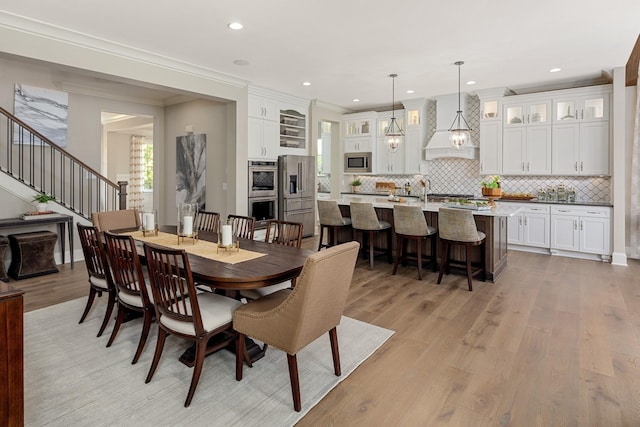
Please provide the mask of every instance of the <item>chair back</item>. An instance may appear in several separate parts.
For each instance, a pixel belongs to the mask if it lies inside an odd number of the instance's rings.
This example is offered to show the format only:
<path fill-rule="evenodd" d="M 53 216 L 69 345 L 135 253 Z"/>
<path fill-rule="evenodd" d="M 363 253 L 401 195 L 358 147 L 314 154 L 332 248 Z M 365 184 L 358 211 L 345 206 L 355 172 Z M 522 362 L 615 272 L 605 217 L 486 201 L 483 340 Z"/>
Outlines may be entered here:
<path fill-rule="evenodd" d="M 254 236 L 255 226 L 255 218 L 253 217 L 242 216 L 230 214 L 227 220 L 231 222 L 234 233 L 238 238 L 253 240 Z"/>
<path fill-rule="evenodd" d="M 380 229 L 380 223 L 372 204 L 365 202 L 351 202 L 350 205 L 351 219 L 353 228 L 361 230 L 376 230 Z"/>
<path fill-rule="evenodd" d="M 464 242 L 478 242 L 482 240 L 482 236 L 479 235 L 473 215 L 470 210 L 451 208 L 447 208 L 441 207 L 438 213 L 438 230 L 440 238 L 453 241 Z"/>
<path fill-rule="evenodd" d="M 99 212 L 92 212 L 92 221 L 94 226 L 99 230 L 97 231 L 130 229 L 139 228 L 141 224 L 139 215 L 137 209 L 128 209 L 124 210 Z"/>
<path fill-rule="evenodd" d="M 319 217 L 319 221 L 321 225 L 333 226 L 338 226 L 345 225 L 345 222 L 343 218 L 338 205 L 335 200 L 317 200 L 318 212 Z"/>
<path fill-rule="evenodd" d="M 285 351 L 290 354 L 295 354 L 307 345 L 339 324 L 347 300 L 359 247 L 359 243 L 352 241 L 332 247 L 309 256 L 306 260 L 296 285 L 289 296 L 281 305 L 274 309 L 282 321 L 278 329 L 278 339 L 270 344 Z"/>
<path fill-rule="evenodd" d="M 104 247 L 97 227 L 85 225 L 77 222 L 77 227 L 80 240 L 85 260 L 86 267 L 91 281 L 95 279 L 106 282 L 108 289 L 113 289 L 113 282 L 107 258 L 106 251 Z"/>
<path fill-rule="evenodd" d="M 151 297 L 148 292 L 145 278 L 133 237 L 121 234 L 120 235 L 105 231 L 104 233 L 105 243 L 115 285 L 118 291 L 119 297 L 125 304 L 129 301 L 139 298 L 143 304 L 143 308 L 151 305 Z"/>
<path fill-rule="evenodd" d="M 219 231 L 220 214 L 216 212 L 203 211 L 199 211 L 196 220 L 196 230 L 200 231 L 216 233 Z"/>
<path fill-rule="evenodd" d="M 426 236 L 431 234 L 431 230 L 429 230 L 423 210 L 420 206 L 412 206 L 395 204 L 393 207 L 394 231 L 398 234 L 413 236 Z"/>
<path fill-rule="evenodd" d="M 186 252 L 181 249 L 173 249 L 161 247 L 145 243 L 144 248 L 146 256 L 157 319 L 159 323 L 166 324 L 171 322 L 163 321 L 162 317 L 165 316 L 172 321 L 193 323 L 196 337 L 205 334 L 189 262 Z"/>
<path fill-rule="evenodd" d="M 299 248 L 301 247 L 303 231 L 303 224 L 301 223 L 276 220 L 269 220 L 267 223 L 265 242 L 270 243 Z"/>

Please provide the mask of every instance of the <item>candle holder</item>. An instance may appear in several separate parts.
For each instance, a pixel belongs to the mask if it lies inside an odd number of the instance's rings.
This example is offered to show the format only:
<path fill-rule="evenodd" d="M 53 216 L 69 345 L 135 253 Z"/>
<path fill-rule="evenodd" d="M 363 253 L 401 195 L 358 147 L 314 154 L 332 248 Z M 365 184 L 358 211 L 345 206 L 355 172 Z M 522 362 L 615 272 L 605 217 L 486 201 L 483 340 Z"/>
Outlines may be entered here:
<path fill-rule="evenodd" d="M 196 225 L 195 221 L 198 214 L 198 203 L 179 203 L 177 209 L 177 215 L 178 223 L 177 228 L 178 244 L 184 241 L 185 238 L 191 238 L 194 245 L 198 237 L 198 231 L 195 226 Z"/>
<path fill-rule="evenodd" d="M 226 222 L 228 223 L 221 226 L 218 232 L 217 247 L 217 254 L 221 249 L 228 250 L 232 250 L 239 251 L 239 240 L 237 237 L 237 231 L 232 221 L 230 220 Z"/>
<path fill-rule="evenodd" d="M 144 238 L 145 237 L 153 235 L 158 236 L 158 209 L 151 209 L 153 210 L 143 211 L 142 214 L 142 225 L 141 227 Z"/>

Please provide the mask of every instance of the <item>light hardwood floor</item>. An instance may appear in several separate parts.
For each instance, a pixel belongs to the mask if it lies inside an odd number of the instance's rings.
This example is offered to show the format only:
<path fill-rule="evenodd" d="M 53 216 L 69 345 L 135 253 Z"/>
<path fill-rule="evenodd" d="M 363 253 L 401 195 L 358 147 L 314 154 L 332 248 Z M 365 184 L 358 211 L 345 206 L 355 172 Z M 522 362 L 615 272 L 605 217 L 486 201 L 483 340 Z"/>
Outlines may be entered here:
<path fill-rule="evenodd" d="M 392 265 L 377 260 L 374 271 L 369 270 L 367 262 L 359 258 L 345 315 L 396 331 L 391 339 L 330 393 L 299 422 L 301 426 L 639 426 L 640 420 L 640 262 L 631 259 L 629 267 L 619 267 L 596 262 L 510 251 L 508 268 L 496 283 L 474 282 L 474 292 L 466 291 L 466 279 L 462 276 L 444 276 L 442 285 L 434 284 L 438 274 L 427 272 L 423 281 L 416 280 L 417 272 L 413 267 L 399 268 L 397 276 L 391 276 Z M 88 295 L 85 265 L 79 261 L 73 271 L 65 264 L 60 273 L 11 283 L 25 291 L 25 311 Z M 317 248 L 315 239 L 305 239 L 304 247 Z M 94 309 L 104 310 L 104 297 Z M 340 342 L 341 347 L 349 346 L 349 342 Z"/>

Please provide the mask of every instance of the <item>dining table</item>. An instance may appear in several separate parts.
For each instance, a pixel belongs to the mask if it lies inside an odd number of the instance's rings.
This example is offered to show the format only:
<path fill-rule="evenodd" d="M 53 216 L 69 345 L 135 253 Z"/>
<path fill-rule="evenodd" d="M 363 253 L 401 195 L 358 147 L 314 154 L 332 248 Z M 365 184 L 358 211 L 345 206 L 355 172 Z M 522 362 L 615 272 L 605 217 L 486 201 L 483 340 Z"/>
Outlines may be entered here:
<path fill-rule="evenodd" d="M 204 246 L 219 241 L 218 233 L 208 232 L 198 232 L 197 238 L 186 237 L 178 238 L 176 226 L 160 226 L 158 230 L 164 239 L 154 238 L 154 233 L 135 231 L 129 232 L 139 244 L 145 242 L 162 246 L 168 246 L 167 236 L 172 234 L 171 247 L 183 248 L 187 252 L 194 282 L 200 287 L 208 287 L 212 290 L 235 298 L 239 290 L 262 288 L 281 283 L 298 277 L 306 260 L 315 251 L 254 240 L 238 239 L 240 261 L 234 261 L 234 253 L 238 248 L 223 248 L 211 249 L 217 246 Z M 247 344 L 247 351 L 252 362 L 264 356 L 264 350 L 251 340 Z M 181 362 L 189 366 L 193 366 L 194 348 L 188 348 L 180 358 Z M 224 251 L 228 251 L 230 262 L 224 262 Z M 249 254 L 244 260 L 242 254 Z"/>

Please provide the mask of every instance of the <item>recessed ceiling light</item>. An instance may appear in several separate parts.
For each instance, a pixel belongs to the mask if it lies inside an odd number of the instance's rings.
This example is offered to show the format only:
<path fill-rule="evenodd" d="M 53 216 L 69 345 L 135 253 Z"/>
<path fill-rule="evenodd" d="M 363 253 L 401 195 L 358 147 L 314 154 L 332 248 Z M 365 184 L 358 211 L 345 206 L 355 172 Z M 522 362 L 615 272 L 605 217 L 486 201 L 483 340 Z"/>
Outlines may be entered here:
<path fill-rule="evenodd" d="M 250 62 L 246 60 L 240 59 L 232 61 L 234 64 L 240 66 L 246 66 L 250 65 Z"/>
<path fill-rule="evenodd" d="M 471 81 L 467 81 L 466 84 L 468 85 L 472 85 L 476 84 L 476 81 L 470 80 Z"/>
<path fill-rule="evenodd" d="M 409 89 L 411 90 L 407 90 L 406 93 L 408 94 L 412 94 L 416 91 Z"/>
<path fill-rule="evenodd" d="M 360 99 L 356 98 L 355 99 L 354 97 L 353 102 L 360 102 Z"/>
<path fill-rule="evenodd" d="M 304 86 L 310 86 L 311 84 L 310 82 L 306 81 L 301 84 Z"/>
<path fill-rule="evenodd" d="M 237 22 L 233 22 L 228 24 L 228 27 L 233 30 L 239 30 L 243 28 L 243 26 L 241 23 Z"/>
<path fill-rule="evenodd" d="M 561 68 L 553 68 L 548 71 L 551 73 L 555 73 L 561 71 Z"/>

